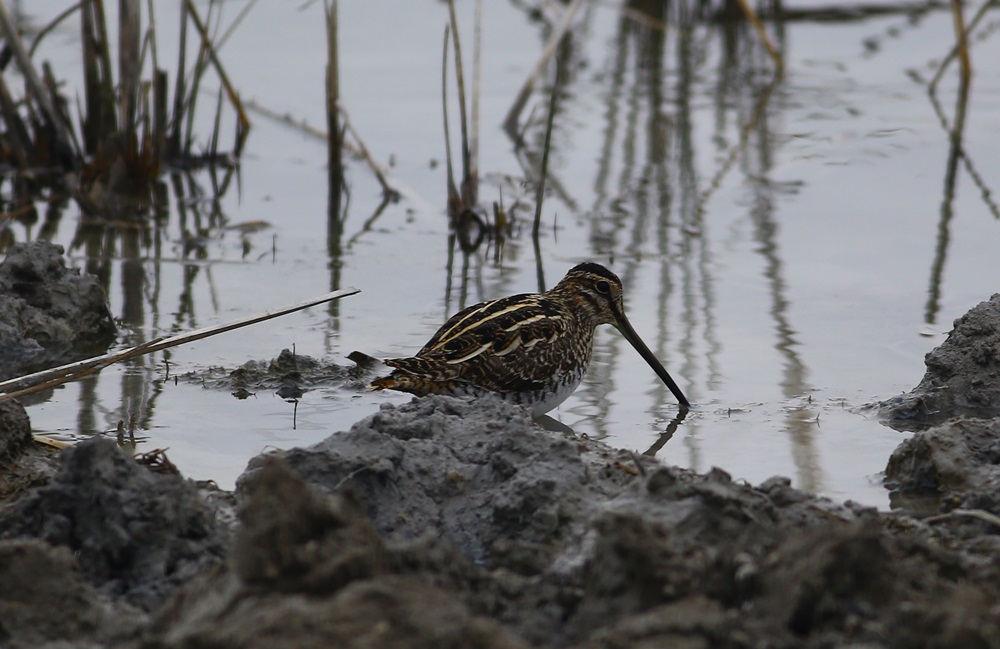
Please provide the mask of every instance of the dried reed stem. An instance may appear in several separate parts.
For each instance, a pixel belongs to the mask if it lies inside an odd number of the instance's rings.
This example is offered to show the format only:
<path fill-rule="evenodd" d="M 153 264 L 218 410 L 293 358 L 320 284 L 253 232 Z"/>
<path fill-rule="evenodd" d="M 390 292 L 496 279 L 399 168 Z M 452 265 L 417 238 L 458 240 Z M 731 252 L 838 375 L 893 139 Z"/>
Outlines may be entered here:
<path fill-rule="evenodd" d="M 381 187 L 384 195 L 394 200 L 401 194 L 388 182 L 385 171 L 381 167 L 372 157 L 366 145 L 352 125 L 346 110 L 341 107 L 340 112 L 343 123 L 344 131 L 352 136 L 356 142 L 358 151 L 360 156 L 366 163 L 369 168 L 375 176 Z"/>
<path fill-rule="evenodd" d="M 187 19 L 187 2 L 181 4 L 180 13 L 180 26 L 177 77 L 175 81 L 172 117 L 173 122 L 168 142 L 167 155 L 171 157 L 179 156 L 182 150 L 181 135 L 181 119 L 186 91 L 185 74 Z"/>
<path fill-rule="evenodd" d="M 7 128 L 5 135 L 11 145 L 12 152 L 17 161 L 19 169 L 26 170 L 31 167 L 30 153 L 35 149 L 27 128 L 17 110 L 17 104 L 10 92 L 3 75 L 0 75 L 0 110 Z"/>
<path fill-rule="evenodd" d="M 83 3 L 77 2 L 62 12 L 37 33 L 28 51 L 29 57 L 33 57 L 35 51 L 40 44 L 42 40 L 46 35 L 74 12 L 80 9 Z"/>
<path fill-rule="evenodd" d="M 10 14 L 4 2 L 0 0 L 0 29 L 24 79 L 28 95 L 36 101 L 41 109 L 45 120 L 52 130 L 58 146 L 65 151 L 71 151 L 70 139 L 55 107 L 42 81 L 34 67 L 18 31 L 17 25 Z"/>
<path fill-rule="evenodd" d="M 516 138 L 518 120 L 534 88 L 535 83 L 544 71 L 550 59 L 554 55 L 559 44 L 571 26 L 573 18 L 582 5 L 584 0 L 575 0 L 565 9 L 561 20 L 551 35 L 542 54 L 527 78 L 509 110 L 504 122 L 504 128 L 512 138 Z"/>
<path fill-rule="evenodd" d="M 473 78 L 471 104 L 471 119 L 469 148 L 470 154 L 470 166 L 469 175 L 475 187 L 474 195 L 478 195 L 479 140 L 480 86 L 482 29 L 481 31 L 482 11 L 482 0 L 477 0 L 476 5 L 474 27 L 473 62 Z"/>
<path fill-rule="evenodd" d="M 992 0 L 988 0 L 984 2 L 966 28 L 961 32 L 965 36 L 960 36 L 959 41 L 942 61 L 929 85 L 930 92 L 934 94 L 936 86 L 940 79 L 944 71 L 951 62 L 958 54 L 960 49 L 960 45 L 965 44 L 966 52 L 968 56 L 968 37 L 975 29 L 988 10 L 996 5 Z"/>
<path fill-rule="evenodd" d="M 119 103 L 119 131 L 122 136 L 123 152 L 130 152 L 129 141 L 134 135 L 137 120 L 140 74 L 140 6 L 137 0 L 119 0 L 119 82 L 120 86 Z"/>
<path fill-rule="evenodd" d="M 971 77 L 972 69 L 968 45 L 968 35 L 965 27 L 963 11 L 961 0 L 952 0 L 951 6 L 956 35 L 958 40 L 956 46 L 962 72 L 963 78 L 967 79 Z"/>
<path fill-rule="evenodd" d="M 116 106 L 114 82 L 112 76 L 110 55 L 102 0 L 85 0 L 82 5 L 81 14 L 81 37 L 83 42 L 84 88 L 86 108 L 82 124 L 84 149 L 87 153 L 96 154 L 105 136 L 116 131 Z"/>
<path fill-rule="evenodd" d="M 192 0 L 185 0 L 185 4 L 192 20 L 201 35 L 203 47 L 214 67 L 228 96 L 230 101 L 236 110 L 241 131 L 244 135 L 249 132 L 251 125 L 237 93 L 217 56 L 216 52 L 209 35 L 194 6 Z"/>
<path fill-rule="evenodd" d="M 338 36 L 338 11 L 337 0 L 332 0 L 329 4 L 324 0 L 324 6 L 326 21 L 327 49 L 328 62 L 326 68 L 326 106 L 328 137 L 328 154 L 329 188 L 331 193 L 335 192 L 339 196 L 343 178 L 342 148 L 343 142 L 339 113 L 339 59 Z"/>
<path fill-rule="evenodd" d="M 447 198 L 449 215 L 454 221 L 462 210 L 462 199 L 454 180 L 454 172 L 451 154 L 449 122 L 448 117 L 447 86 L 448 50 L 450 26 L 446 24 L 444 34 L 442 65 L 442 102 L 444 133 L 446 152 Z"/>
<path fill-rule="evenodd" d="M 772 60 L 776 68 L 776 76 L 783 76 L 783 61 L 782 57 L 768 35 L 761 20 L 754 10 L 750 5 L 748 0 L 738 0 L 741 9 L 746 17 L 755 29 L 769 56 Z"/>
<path fill-rule="evenodd" d="M 463 172 L 461 186 L 461 196 L 465 208 L 476 204 L 477 198 L 477 189 L 471 176 L 471 167 L 466 100 L 466 93 L 460 41 L 454 0 L 448 0 L 451 29 L 451 33 L 455 51 L 455 63 L 461 133 L 461 147 Z"/>
<path fill-rule="evenodd" d="M 559 85 L 558 81 L 561 71 L 561 66 L 557 57 L 556 75 L 550 95 L 549 108 L 546 127 L 542 161 L 541 162 L 540 176 L 536 196 L 536 204 L 532 234 L 534 241 L 538 241 L 545 184 L 546 180 L 551 138 L 556 108 L 556 102 Z"/>
<path fill-rule="evenodd" d="M 87 359 L 73 363 L 0 382 L 0 402 L 9 400 L 81 378 L 121 361 L 192 342 L 279 317 L 314 306 L 356 294 L 361 290 L 350 287 L 312 298 L 299 303 L 267 311 L 230 322 L 155 340 L 124 350 Z"/>

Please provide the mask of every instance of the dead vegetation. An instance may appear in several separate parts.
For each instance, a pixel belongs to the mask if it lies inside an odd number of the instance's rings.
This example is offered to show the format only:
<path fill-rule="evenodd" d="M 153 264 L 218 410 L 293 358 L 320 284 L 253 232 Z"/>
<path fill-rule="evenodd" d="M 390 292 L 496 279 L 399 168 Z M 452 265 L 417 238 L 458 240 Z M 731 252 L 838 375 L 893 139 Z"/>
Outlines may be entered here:
<path fill-rule="evenodd" d="M 38 31 L 30 41 L 4 3 L 0 0 L 0 29 L 5 40 L 0 65 L 0 168 L 13 185 L 8 213 L 29 210 L 40 189 L 72 197 L 89 217 L 131 218 L 147 215 L 154 200 L 157 179 L 167 170 L 236 164 L 250 129 L 249 120 L 220 60 L 212 34 L 219 31 L 221 16 L 220 4 L 212 1 L 204 18 L 190 0 L 180 3 L 179 53 L 173 80 L 159 59 L 152 0 L 145 2 L 147 19 L 143 21 L 141 0 L 119 1 L 117 56 L 111 56 L 115 46 L 110 40 L 104 0 L 80 0 Z M 83 90 L 82 96 L 71 97 L 48 62 L 34 59 L 35 50 L 56 27 L 71 20 L 79 21 Z M 195 131 L 195 116 L 204 101 L 206 80 L 214 78 L 220 88 L 216 100 L 203 110 L 214 110 L 213 131 L 203 140 Z M 222 132 L 224 122 L 235 124 L 231 145 L 226 149 Z M 23 94 L 17 96 L 11 82 L 19 77 L 23 80 Z M 194 44 L 193 60 L 189 60 L 188 35 Z"/>

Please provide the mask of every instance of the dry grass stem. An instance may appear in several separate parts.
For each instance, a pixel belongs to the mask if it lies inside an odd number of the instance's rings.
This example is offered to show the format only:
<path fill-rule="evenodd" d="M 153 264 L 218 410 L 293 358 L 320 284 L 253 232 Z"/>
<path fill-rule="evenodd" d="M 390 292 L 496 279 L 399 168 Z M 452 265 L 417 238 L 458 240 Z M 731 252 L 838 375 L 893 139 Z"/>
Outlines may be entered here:
<path fill-rule="evenodd" d="M 463 206 L 470 207 L 476 204 L 478 191 L 475 181 L 471 175 L 472 164 L 471 159 L 464 69 L 454 0 L 449 0 L 448 4 L 451 26 L 451 33 L 454 50 L 456 77 L 461 135 L 462 168 L 463 172 L 460 190 Z"/>
<path fill-rule="evenodd" d="M 745 16 L 752 25 L 757 33 L 769 56 L 772 60 L 776 69 L 776 74 L 779 78 L 783 73 L 783 58 L 771 40 L 762 22 L 759 17 L 751 6 L 748 0 L 738 0 L 740 6 Z"/>
<path fill-rule="evenodd" d="M 340 126 L 339 65 L 338 42 L 338 9 L 336 0 L 332 0 L 328 3 L 324 0 L 324 10 L 326 22 L 327 50 L 326 83 L 326 105 L 328 148 L 328 163 L 330 191 L 338 193 L 343 181 L 342 151 L 343 147 L 343 133 Z M 385 184 L 382 189 L 385 193 Z"/>
<path fill-rule="evenodd" d="M 558 58 L 557 60 L 556 73 L 550 95 L 549 108 L 546 127 L 544 144 L 536 197 L 536 202 L 532 234 L 533 238 L 537 241 L 539 236 L 542 208 L 547 172 L 552 130 L 556 108 L 556 102 L 559 85 L 558 81 L 561 71 Z"/>
<path fill-rule="evenodd" d="M 481 26 L 482 16 L 482 0 L 477 0 L 476 5 L 474 27 L 473 58 L 473 77 L 471 103 L 469 150 L 470 154 L 470 163 L 469 176 L 472 181 L 476 198 L 478 194 L 479 158 L 479 133 L 481 58 L 482 32 Z"/>
<path fill-rule="evenodd" d="M 980 7 L 967 27 L 960 27 L 963 21 L 961 13 L 961 5 L 956 9 L 953 3 L 952 7 L 958 41 L 953 47 L 947 56 L 943 59 L 929 85 L 929 89 L 933 93 L 944 71 L 951 62 L 964 50 L 964 57 L 968 62 L 968 72 L 971 76 L 971 61 L 968 49 L 968 39 L 988 10 L 996 5 L 995 0 L 986 0 Z M 963 69 L 967 64 L 963 62 Z M 958 15 L 954 14 L 956 10 Z"/>
<path fill-rule="evenodd" d="M 351 287 L 315 297 L 299 303 L 267 311 L 230 322 L 164 338 L 159 338 L 125 350 L 114 352 L 0 382 L 0 402 L 30 394 L 81 378 L 121 361 L 192 342 L 279 317 L 314 306 L 360 293 L 360 289 Z"/>
<path fill-rule="evenodd" d="M 448 213 L 453 222 L 461 212 L 463 207 L 461 197 L 454 179 L 454 168 L 451 155 L 450 132 L 448 116 L 447 85 L 448 54 L 450 31 L 450 25 L 445 25 L 442 60 L 442 101 L 443 121 L 446 155 L 446 172 Z"/>
<path fill-rule="evenodd" d="M 201 35 L 203 47 L 212 63 L 228 96 L 231 103 L 237 112 L 238 119 L 240 126 L 240 142 L 249 134 L 250 122 L 244 110 L 238 94 L 232 85 L 224 68 L 219 60 L 206 28 L 199 16 L 191 0 L 185 0 L 185 4 L 192 20 Z"/>
<path fill-rule="evenodd" d="M 343 123 L 343 127 L 345 132 L 350 134 L 354 139 L 356 143 L 358 154 L 367 165 L 381 186 L 384 195 L 390 197 L 393 201 L 401 194 L 388 182 L 386 171 L 374 160 L 360 135 L 354 128 L 346 111 L 341 106 L 340 113 Z"/>
<path fill-rule="evenodd" d="M 967 79 L 971 77 L 972 71 L 971 61 L 969 53 L 967 33 L 965 25 L 962 3 L 961 0 L 952 0 L 951 5 L 953 19 L 957 40 L 956 48 L 961 67 L 962 74 L 963 78 Z"/>
<path fill-rule="evenodd" d="M 58 112 L 52 99 L 33 64 L 21 38 L 17 27 L 4 2 L 0 0 L 0 30 L 5 38 L 5 46 L 10 49 L 12 55 L 24 79 L 29 97 L 38 104 L 42 112 L 42 116 L 48 126 L 52 131 L 58 145 L 66 152 L 71 151 L 70 140 L 64 126 L 58 116 Z"/>
<path fill-rule="evenodd" d="M 560 42 L 571 26 L 574 17 L 582 5 L 584 0 L 574 0 L 564 11 L 561 21 L 553 31 L 545 48 L 515 99 L 505 118 L 504 128 L 513 139 L 517 132 L 517 125 L 520 115 L 530 96 L 538 79 L 544 71 L 549 61 L 555 53 Z"/>

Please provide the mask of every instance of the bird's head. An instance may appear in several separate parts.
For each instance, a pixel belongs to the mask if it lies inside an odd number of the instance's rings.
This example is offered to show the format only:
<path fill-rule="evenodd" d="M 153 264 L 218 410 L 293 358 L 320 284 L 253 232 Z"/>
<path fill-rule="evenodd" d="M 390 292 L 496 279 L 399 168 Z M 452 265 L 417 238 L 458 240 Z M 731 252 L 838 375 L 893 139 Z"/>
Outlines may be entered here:
<path fill-rule="evenodd" d="M 550 292 L 557 295 L 575 309 L 595 326 L 599 324 L 612 324 L 639 353 L 672 392 L 684 409 L 689 406 L 688 400 L 660 362 L 640 338 L 631 325 L 625 314 L 623 302 L 623 286 L 619 277 L 603 266 L 592 262 L 585 262 L 574 267 L 567 274 Z"/>
<path fill-rule="evenodd" d="M 625 321 L 623 301 L 623 288 L 621 280 L 612 272 L 602 265 L 591 262 L 586 262 L 573 267 L 552 291 L 563 293 L 564 297 L 596 324 L 610 324 L 621 330 L 620 322 Z"/>

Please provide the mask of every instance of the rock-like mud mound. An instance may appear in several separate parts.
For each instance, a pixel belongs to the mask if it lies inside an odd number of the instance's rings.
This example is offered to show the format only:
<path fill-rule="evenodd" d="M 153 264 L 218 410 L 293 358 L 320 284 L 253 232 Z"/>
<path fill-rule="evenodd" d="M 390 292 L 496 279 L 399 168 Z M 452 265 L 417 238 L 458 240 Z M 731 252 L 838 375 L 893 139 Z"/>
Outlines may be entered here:
<path fill-rule="evenodd" d="M 33 242 L 13 245 L 0 266 L 0 378 L 10 378 L 40 366 L 58 364 L 81 352 L 92 351 L 99 353 L 114 341 L 117 329 L 107 306 L 106 295 L 97 278 L 66 268 L 61 246 L 45 242 Z"/>
<path fill-rule="evenodd" d="M 926 355 L 926 375 L 910 393 L 883 402 L 879 410 L 884 422 L 897 429 L 919 431 L 893 451 L 886 469 L 886 484 L 892 489 L 893 501 L 898 507 L 939 509 L 972 508 L 1000 515 L 1000 367 L 1000 294 L 996 294 L 955 321 L 954 328 L 944 343 Z"/>
<path fill-rule="evenodd" d="M 341 494 L 324 495 L 309 488 L 278 460 L 265 460 L 247 492 L 247 501 L 240 514 L 241 526 L 226 566 L 190 583 L 165 607 L 145 635 L 143 647 L 266 647 L 283 646 L 304 648 L 349 647 L 497 647 L 525 647 L 494 621 L 470 613 L 460 600 L 421 576 L 419 564 L 407 550 L 391 548 L 368 522 L 359 503 Z"/>
<path fill-rule="evenodd" d="M 734 482 L 720 469 L 703 475 L 659 465 L 654 460 L 536 427 L 522 409 L 497 401 L 429 397 L 383 411 L 309 449 L 295 449 L 257 458 L 241 481 L 239 524 L 233 541 L 190 483 L 139 464 L 102 439 L 65 451 L 57 477 L 0 510 L 0 589 L 0 645 L 16 647 L 83 645 L 102 647 L 537 647 L 905 647 L 1000 646 L 996 601 L 1000 600 L 999 537 L 981 520 L 978 531 L 947 518 L 930 523 L 809 496 L 776 477 L 757 487 Z M 40 624 L 48 601 L 67 617 L 47 626 Z"/>
<path fill-rule="evenodd" d="M 225 553 L 229 531 L 217 523 L 215 515 L 192 484 L 177 475 L 156 473 L 138 464 L 109 440 L 94 439 L 63 451 L 61 469 L 48 484 L 32 491 L 0 510 L 0 539 L 35 538 L 71 550 L 77 559 L 84 577 L 95 588 L 145 610 L 155 609 L 178 586 L 205 568 L 218 562 Z"/>
<path fill-rule="evenodd" d="M 566 438 L 535 428 L 523 412 L 500 402 L 428 397 L 398 408 L 391 407 L 314 447 L 278 453 L 304 480 L 328 493 L 353 492 L 384 541 L 386 566 L 397 576 L 415 569 L 424 580 L 443 586 L 473 615 L 499 622 L 512 634 L 534 646 L 831 646 L 854 642 L 885 646 L 946 646 L 966 640 L 1000 643 L 989 603 L 1000 585 L 959 554 L 936 547 L 930 530 L 902 526 L 870 509 L 837 505 L 792 489 L 784 479 L 773 479 L 756 488 L 734 483 L 719 469 L 702 476 L 671 468 L 590 442 Z M 258 459 L 241 486 L 248 492 L 259 491 L 268 460 Z M 380 617 L 370 620 L 374 627 L 394 624 Z M 416 633 L 411 646 L 426 646 Z M 961 605 L 941 604 L 953 596 Z"/>
<path fill-rule="evenodd" d="M 1000 419 L 976 419 L 960 418 L 916 434 L 901 444 L 891 455 L 886 470 L 886 484 L 892 490 L 894 498 L 901 506 L 915 507 L 921 500 L 927 508 L 938 509 L 972 508 L 987 511 L 1000 516 Z"/>
<path fill-rule="evenodd" d="M 927 354 L 925 360 L 926 372 L 920 383 L 911 392 L 882 402 L 879 414 L 887 425 L 900 430 L 921 430 L 959 416 L 992 418 L 1000 416 L 1000 294 L 995 294 L 987 301 L 981 303 L 956 320 L 945 342 Z"/>
<path fill-rule="evenodd" d="M 123 641 L 134 636 L 146 619 L 145 614 L 122 601 L 116 601 L 97 592 L 81 575 L 79 563 L 69 548 L 57 547 L 35 539 L 0 540 L 0 645 L 8 649 L 36 649 L 51 647 L 117 646 Z"/>

